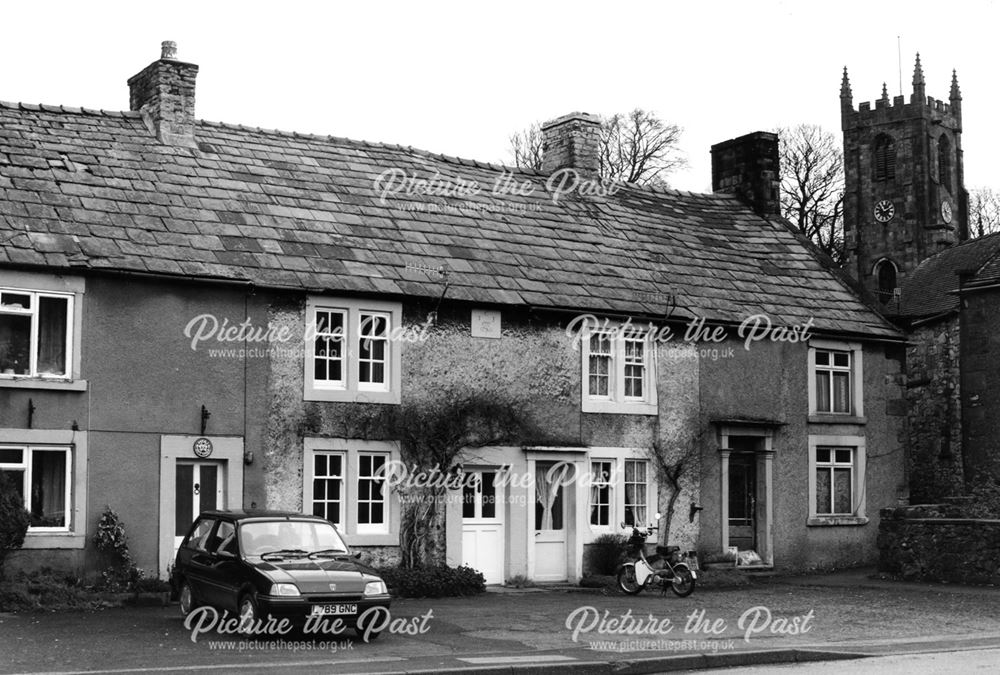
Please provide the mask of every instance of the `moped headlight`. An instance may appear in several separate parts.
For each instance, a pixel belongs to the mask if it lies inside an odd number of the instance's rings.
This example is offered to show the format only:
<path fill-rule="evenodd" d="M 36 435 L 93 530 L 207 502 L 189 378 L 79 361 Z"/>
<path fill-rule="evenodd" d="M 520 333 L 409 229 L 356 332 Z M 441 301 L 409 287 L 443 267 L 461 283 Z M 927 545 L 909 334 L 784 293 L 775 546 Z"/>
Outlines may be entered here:
<path fill-rule="evenodd" d="M 292 597 L 300 596 L 300 592 L 295 584 L 287 583 L 274 583 L 271 588 L 271 595 L 279 596 Z"/>
<path fill-rule="evenodd" d="M 376 581 L 368 582 L 365 587 L 364 592 L 364 596 L 379 595 L 383 595 L 387 593 L 387 589 L 385 583 L 381 579 Z"/>

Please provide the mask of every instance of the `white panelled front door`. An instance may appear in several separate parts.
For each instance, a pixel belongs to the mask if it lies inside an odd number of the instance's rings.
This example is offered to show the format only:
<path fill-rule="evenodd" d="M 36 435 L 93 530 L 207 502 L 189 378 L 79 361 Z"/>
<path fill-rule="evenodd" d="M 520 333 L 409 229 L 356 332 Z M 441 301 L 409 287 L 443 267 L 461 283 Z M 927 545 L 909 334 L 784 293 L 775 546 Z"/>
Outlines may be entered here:
<path fill-rule="evenodd" d="M 538 461 L 535 466 L 534 534 L 533 538 L 534 554 L 534 581 L 565 581 L 567 577 L 567 532 L 565 474 L 569 464 L 549 461 Z"/>
<path fill-rule="evenodd" d="M 504 511 L 503 488 L 495 485 L 496 470 L 474 470 L 468 472 L 463 489 L 462 514 L 462 564 L 482 572 L 487 584 L 501 584 L 505 582 Z"/>

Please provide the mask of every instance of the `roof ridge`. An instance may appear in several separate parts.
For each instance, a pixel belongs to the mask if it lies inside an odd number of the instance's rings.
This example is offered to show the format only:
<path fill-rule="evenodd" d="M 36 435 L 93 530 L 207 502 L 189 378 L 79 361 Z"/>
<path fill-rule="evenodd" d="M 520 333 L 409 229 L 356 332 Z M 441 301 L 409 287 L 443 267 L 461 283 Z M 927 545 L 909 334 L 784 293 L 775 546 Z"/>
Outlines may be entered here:
<path fill-rule="evenodd" d="M 89 115 L 93 116 L 137 118 L 142 116 L 139 111 L 132 111 L 97 109 L 79 106 L 67 106 L 59 104 L 31 103 L 0 100 L 0 108 L 35 112 L 62 113 L 78 115 Z"/>
<path fill-rule="evenodd" d="M 285 137 L 298 138 L 351 144 L 362 147 L 395 150 L 466 166 L 525 174 L 537 177 L 546 176 L 542 171 L 524 167 L 519 167 L 445 154 L 408 145 L 358 139 L 330 134 L 307 133 L 278 129 L 274 129 L 217 121 L 198 119 L 195 123 L 215 128 L 229 129 L 254 132 Z"/>

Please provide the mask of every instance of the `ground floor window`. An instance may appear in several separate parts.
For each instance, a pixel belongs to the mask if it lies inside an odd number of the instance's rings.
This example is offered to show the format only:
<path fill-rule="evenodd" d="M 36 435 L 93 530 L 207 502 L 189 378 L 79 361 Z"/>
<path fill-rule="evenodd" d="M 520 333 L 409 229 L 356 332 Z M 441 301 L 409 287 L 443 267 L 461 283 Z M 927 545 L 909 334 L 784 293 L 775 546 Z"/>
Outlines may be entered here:
<path fill-rule="evenodd" d="M 71 452 L 70 447 L 21 445 L 2 445 L 0 449 L 0 470 L 23 501 L 25 509 L 30 513 L 29 532 L 64 532 L 70 529 L 70 507 L 72 503 Z"/>
<path fill-rule="evenodd" d="M 809 460 L 810 524 L 841 524 L 846 519 L 863 519 L 865 515 L 865 437 L 843 436 L 810 436 Z"/>
<path fill-rule="evenodd" d="M 344 535 L 387 536 L 394 530 L 394 511 L 399 511 L 390 500 L 390 490 L 386 477 L 394 458 L 399 459 L 395 443 L 346 439 L 331 439 L 307 438 L 304 443 L 303 472 L 303 511 L 330 520 Z"/>
<path fill-rule="evenodd" d="M 343 498 L 344 457 L 343 453 L 318 451 L 313 454 L 313 464 L 312 497 L 306 509 L 314 515 L 322 517 L 337 525 L 341 524 L 341 518 Z"/>
<path fill-rule="evenodd" d="M 613 475 L 613 463 L 609 461 L 592 461 L 591 466 L 590 507 L 590 522 L 593 527 L 610 527 L 613 501 L 612 497 Z"/>
<path fill-rule="evenodd" d="M 855 449 L 850 447 L 818 447 L 816 451 L 816 515 L 854 515 L 854 461 Z"/>
<path fill-rule="evenodd" d="M 647 473 L 647 462 L 643 460 L 625 460 L 624 467 L 625 467 L 624 486 L 625 490 L 624 521 L 627 526 L 643 525 L 648 523 L 647 510 L 647 496 L 648 492 Z"/>

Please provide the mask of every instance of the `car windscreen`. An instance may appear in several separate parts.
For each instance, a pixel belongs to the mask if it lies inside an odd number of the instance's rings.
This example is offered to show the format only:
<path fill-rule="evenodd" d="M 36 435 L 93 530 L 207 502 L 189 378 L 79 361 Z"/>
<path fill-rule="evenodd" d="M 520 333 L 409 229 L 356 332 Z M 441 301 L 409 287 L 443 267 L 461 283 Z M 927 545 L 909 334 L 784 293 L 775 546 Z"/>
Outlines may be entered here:
<path fill-rule="evenodd" d="M 299 552 L 306 554 L 322 551 L 347 553 L 347 547 L 336 530 L 330 523 L 313 521 L 281 521 L 250 521 L 241 524 L 239 537 L 241 550 L 246 557 L 260 556 L 275 551 Z"/>

